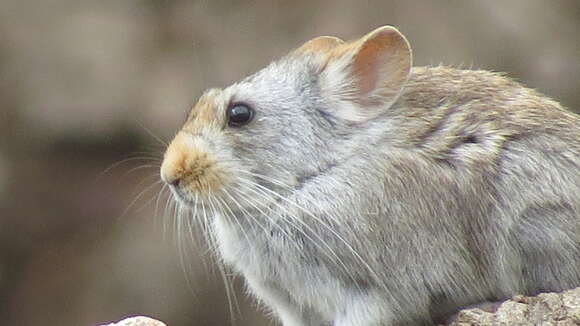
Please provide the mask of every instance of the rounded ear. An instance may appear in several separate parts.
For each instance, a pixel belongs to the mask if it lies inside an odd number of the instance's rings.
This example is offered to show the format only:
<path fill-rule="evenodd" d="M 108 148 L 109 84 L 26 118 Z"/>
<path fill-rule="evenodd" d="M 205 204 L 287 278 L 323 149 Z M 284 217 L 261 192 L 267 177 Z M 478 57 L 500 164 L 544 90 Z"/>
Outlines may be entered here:
<path fill-rule="evenodd" d="M 396 28 L 389 26 L 383 26 L 371 32 L 360 39 L 351 43 L 335 47 L 322 74 L 321 83 L 321 88 L 327 96 L 340 102 L 335 108 L 338 115 L 352 121 L 360 121 L 374 117 L 390 107 L 398 98 L 409 77 L 412 65 L 412 55 L 410 46 L 407 40 Z"/>
<path fill-rule="evenodd" d="M 319 53 L 325 55 L 329 53 L 335 48 L 345 43 L 337 37 L 327 36 L 321 36 L 308 41 L 294 51 L 294 53 L 300 54 L 315 53 Z"/>

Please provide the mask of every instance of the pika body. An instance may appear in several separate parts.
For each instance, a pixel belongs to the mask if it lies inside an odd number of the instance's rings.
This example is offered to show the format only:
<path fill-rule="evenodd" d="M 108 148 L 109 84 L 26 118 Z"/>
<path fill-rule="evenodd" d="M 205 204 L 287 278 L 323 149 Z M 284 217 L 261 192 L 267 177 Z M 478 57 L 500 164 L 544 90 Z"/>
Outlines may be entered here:
<path fill-rule="evenodd" d="M 431 325 L 468 305 L 502 300 L 514 295 L 563 290 L 580 286 L 580 117 L 549 98 L 498 73 L 445 67 L 413 67 L 410 43 L 395 27 L 383 26 L 352 42 L 326 36 L 314 38 L 256 73 L 226 88 L 207 90 L 192 109 L 184 125 L 166 149 L 160 174 L 180 206 L 198 216 L 203 213 L 221 260 L 244 277 L 249 289 L 285 326 L 310 326 Z"/>

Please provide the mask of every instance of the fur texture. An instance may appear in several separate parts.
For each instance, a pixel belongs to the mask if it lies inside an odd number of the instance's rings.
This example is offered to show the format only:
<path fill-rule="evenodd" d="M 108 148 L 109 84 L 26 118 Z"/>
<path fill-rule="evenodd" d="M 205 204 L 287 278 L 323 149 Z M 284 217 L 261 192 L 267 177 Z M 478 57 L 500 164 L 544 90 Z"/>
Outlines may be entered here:
<path fill-rule="evenodd" d="M 487 301 L 496 301 L 515 295 L 580 287 L 580 118 L 553 101 L 497 73 L 437 67 L 410 68 L 410 50 L 404 37 L 393 27 L 383 27 L 352 43 L 324 37 L 319 45 L 315 40 L 244 80 L 222 90 L 212 90 L 195 108 L 167 151 L 160 175 L 170 184 L 176 198 L 197 215 L 212 216 L 209 225 L 224 262 L 244 276 L 252 292 L 272 310 L 285 326 L 312 325 L 350 326 L 432 324 L 464 306 Z M 255 118 L 247 125 L 235 128 L 227 125 L 226 109 L 234 103 L 244 103 L 255 110 Z"/>

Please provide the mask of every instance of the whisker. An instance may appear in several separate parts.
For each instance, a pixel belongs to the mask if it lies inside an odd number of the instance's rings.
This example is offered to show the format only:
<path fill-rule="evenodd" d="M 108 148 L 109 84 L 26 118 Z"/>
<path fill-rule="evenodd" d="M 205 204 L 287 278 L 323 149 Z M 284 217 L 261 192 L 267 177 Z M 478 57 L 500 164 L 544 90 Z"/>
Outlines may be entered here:
<path fill-rule="evenodd" d="M 188 221 L 186 212 L 188 212 L 188 208 L 181 204 L 178 204 L 179 207 L 177 213 L 177 222 L 175 226 L 176 238 L 176 243 L 179 255 L 179 261 L 183 271 L 186 281 L 187 286 L 191 294 L 197 294 L 191 277 L 193 269 L 192 262 L 190 258 L 190 245 L 193 243 L 186 241 L 181 237 L 185 234 L 184 233 L 182 228 L 184 227 L 188 228 L 188 233 L 191 226 Z"/>
<path fill-rule="evenodd" d="M 159 181 L 154 182 L 150 185 L 146 187 L 134 198 L 123 212 L 118 218 L 122 218 L 126 216 L 126 215 L 134 205 L 142 196 L 148 192 L 153 188 L 161 183 L 160 179 Z"/>
<path fill-rule="evenodd" d="M 309 211 L 296 203 L 256 183 L 252 183 L 251 185 L 261 189 L 284 201 L 305 213 L 308 216 L 331 233 L 334 237 L 344 244 L 354 257 L 362 263 L 377 280 L 380 280 L 377 273 L 372 268 L 355 250 L 350 243 L 349 243 L 326 223 Z M 350 276 L 355 282 L 356 280 L 350 271 L 350 270 L 331 247 L 306 223 L 300 219 L 293 216 L 289 213 L 289 217 L 292 217 L 294 221 L 298 222 L 316 237 L 324 246 L 331 256 L 338 260 L 342 267 Z M 240 180 L 248 182 L 248 180 L 240 179 Z M 313 239 L 308 239 L 314 243 Z M 281 208 L 284 206 L 278 206 Z M 273 202 L 278 205 L 280 204 Z"/>
<path fill-rule="evenodd" d="M 159 165 L 145 164 L 144 164 L 133 168 L 123 174 L 119 179 L 122 179 L 126 177 L 132 173 L 139 170 L 146 169 L 159 169 L 160 167 Z M 157 173 L 156 176 L 158 176 Z"/>
<path fill-rule="evenodd" d="M 251 176 L 259 178 L 278 186 L 279 186 L 288 190 L 294 191 L 296 189 L 290 185 L 284 183 L 269 177 L 263 175 L 240 169 L 236 169 L 236 172 L 239 172 L 247 174 Z"/>
<path fill-rule="evenodd" d="M 226 293 L 227 300 L 229 304 L 229 308 L 230 312 L 231 320 L 232 323 L 235 323 L 235 319 L 233 307 L 232 302 L 232 290 L 229 285 L 228 279 L 226 273 L 224 269 L 224 265 L 220 263 L 219 263 L 215 265 L 218 269 L 223 282 Z M 204 222 L 207 223 L 208 221 L 208 216 L 207 211 L 205 205 L 205 201 L 201 201 L 203 210 Z M 211 194 L 208 194 L 208 202 L 210 197 L 211 199 Z"/>
<path fill-rule="evenodd" d="M 264 216 L 267 217 L 269 214 L 265 212 L 258 207 L 258 203 L 254 201 L 247 196 L 245 196 L 242 192 L 234 190 L 237 195 L 242 198 L 245 202 L 249 204 L 260 213 Z M 262 223 L 261 223 L 250 213 L 244 208 L 240 206 L 240 207 L 246 214 L 255 223 L 263 230 L 266 235 L 269 235 L 269 230 L 264 227 Z M 291 236 L 287 231 L 282 228 L 279 224 L 274 221 L 269 224 L 277 228 L 288 237 L 290 238 Z M 272 208 L 266 206 L 265 208 L 273 212 L 274 212 Z M 284 220 L 284 217 L 281 215 L 278 216 Z M 248 238 L 248 243 L 252 243 L 251 242 Z M 250 188 L 246 190 L 252 191 Z M 264 199 L 268 200 L 267 198 L 263 197 Z M 241 230 L 243 228 L 240 226 Z"/>
<path fill-rule="evenodd" d="M 170 187 L 166 184 L 163 184 L 163 185 L 159 192 L 158 193 L 155 205 L 155 208 L 154 213 L 156 217 L 159 213 L 159 206 L 160 200 L 163 196 L 166 191 L 170 191 L 169 188 Z"/>
<path fill-rule="evenodd" d="M 161 138 L 156 135 L 149 129 L 144 125 L 138 121 L 136 121 L 139 126 L 143 128 L 146 132 L 156 140 L 163 146 L 166 147 L 169 145 L 167 141 L 162 140 Z"/>
<path fill-rule="evenodd" d="M 228 212 L 223 212 L 226 214 L 229 221 L 233 220 L 237 223 L 240 228 L 240 232 L 241 231 L 248 242 L 250 241 L 248 236 L 244 229 L 241 225 L 238 219 L 235 215 L 235 214 L 224 200 L 218 197 L 215 198 L 222 203 L 222 207 L 226 207 L 226 208 Z M 226 194 L 231 200 L 235 200 L 227 191 L 226 189 L 223 189 L 224 194 Z M 229 215 L 227 214 L 229 211 Z"/>
<path fill-rule="evenodd" d="M 164 238 L 165 240 L 165 237 L 167 229 L 167 220 L 171 218 L 170 213 L 171 210 L 170 205 L 174 205 L 173 194 L 170 193 L 167 197 L 165 203 L 163 211 L 162 220 L 162 227 Z"/>
<path fill-rule="evenodd" d="M 226 291 L 228 299 L 230 309 L 231 321 L 232 325 L 236 325 L 236 312 L 241 316 L 241 312 L 238 301 L 236 297 L 235 292 L 232 281 L 227 276 L 225 272 L 225 265 L 221 264 L 217 264 L 222 272 L 222 277 L 224 281 L 224 286 L 226 287 Z M 217 211 L 212 200 L 211 191 L 209 189 L 208 200 L 210 205 L 214 213 L 214 215 L 217 214 Z"/>
<path fill-rule="evenodd" d="M 133 161 L 139 160 L 141 161 L 156 162 L 160 163 L 161 161 L 162 160 L 157 157 L 149 156 L 139 156 L 135 157 L 132 157 L 124 159 L 121 160 L 113 163 L 105 169 L 95 177 L 95 182 L 97 182 L 98 181 L 113 169 L 120 166 L 120 165 Z"/>
<path fill-rule="evenodd" d="M 212 258 L 212 254 L 214 249 L 212 246 L 211 234 L 200 218 L 197 216 L 198 206 L 199 205 L 195 205 L 193 210 L 189 210 L 191 218 L 188 222 L 189 224 L 189 238 L 191 242 L 197 243 L 199 251 L 202 248 L 207 248 L 207 250 L 199 253 L 200 259 L 203 265 L 204 270 L 206 271 L 205 275 L 209 275 L 210 269 L 206 261 L 208 257 Z M 194 235 L 194 224 L 197 224 L 199 232 L 201 233 L 205 242 L 201 243 Z M 197 203 L 198 201 L 198 194 L 196 193 L 194 202 Z"/>
<path fill-rule="evenodd" d="M 141 211 L 155 200 L 156 200 L 157 195 L 152 195 L 150 199 L 146 200 L 144 204 L 137 208 L 135 210 L 136 213 Z M 164 182 L 161 181 L 157 181 L 152 185 L 158 186 Z"/>
<path fill-rule="evenodd" d="M 149 182 L 159 183 L 163 183 L 164 182 L 160 179 L 158 174 L 156 173 L 152 173 L 152 174 L 145 176 L 136 184 L 134 188 L 141 189 L 141 187 L 145 184 Z M 119 184 L 121 183 L 119 180 Z M 153 179 L 155 180 L 150 180 Z"/>
<path fill-rule="evenodd" d="M 203 216 L 202 214 L 203 220 L 203 221 L 202 225 L 208 226 L 210 225 L 207 212 L 205 200 L 200 200 L 199 203 L 201 203 L 202 210 Z M 210 238 L 210 248 L 215 247 L 213 248 L 217 248 L 217 243 L 213 236 L 212 237 L 212 233 L 208 233 L 210 234 L 209 240 Z M 213 266 L 214 267 L 219 265 L 219 264 L 219 263 Z M 212 250 L 208 248 L 209 252 L 210 251 Z M 196 198 L 197 200 L 197 196 L 196 194 Z M 212 275 L 214 274 L 213 272 Z"/>

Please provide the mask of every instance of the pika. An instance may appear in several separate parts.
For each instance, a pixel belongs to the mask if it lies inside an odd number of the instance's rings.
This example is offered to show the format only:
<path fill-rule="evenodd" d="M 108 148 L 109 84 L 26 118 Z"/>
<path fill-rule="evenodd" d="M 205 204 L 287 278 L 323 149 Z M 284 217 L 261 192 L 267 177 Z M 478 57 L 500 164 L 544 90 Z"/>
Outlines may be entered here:
<path fill-rule="evenodd" d="M 223 262 L 244 276 L 250 291 L 277 316 L 284 326 L 313 325 L 354 326 L 387 325 L 430 325 L 465 306 L 508 298 L 513 295 L 557 291 L 580 286 L 580 118 L 556 102 L 498 73 L 438 67 L 412 67 L 412 53 L 408 41 L 395 27 L 384 26 L 352 42 L 324 36 L 313 39 L 258 72 L 226 88 L 208 90 L 190 112 L 186 122 L 166 150 L 160 173 L 180 205 L 206 220 Z"/>

